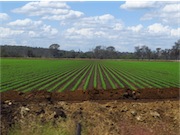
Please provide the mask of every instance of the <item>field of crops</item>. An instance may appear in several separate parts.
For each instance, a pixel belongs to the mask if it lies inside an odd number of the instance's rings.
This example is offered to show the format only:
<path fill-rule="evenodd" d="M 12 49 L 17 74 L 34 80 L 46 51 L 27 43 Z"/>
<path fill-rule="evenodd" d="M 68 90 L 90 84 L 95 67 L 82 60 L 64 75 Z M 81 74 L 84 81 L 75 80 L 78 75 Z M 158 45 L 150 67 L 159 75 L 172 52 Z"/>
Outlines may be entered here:
<path fill-rule="evenodd" d="M 42 59 L 9 59 L 1 58 L 1 81 L 0 83 L 1 87 L 0 92 L 11 90 L 23 91 L 24 92 L 35 90 L 57 91 L 60 92 L 67 90 L 73 91 L 76 90 L 80 90 L 103 89 L 105 90 L 110 89 L 118 89 L 129 88 L 133 90 L 147 88 L 165 88 L 174 87 L 179 88 L 179 62 L 152 62 L 144 61 L 146 62 L 138 61 L 131 61 L 109 60 L 74 60 Z"/>

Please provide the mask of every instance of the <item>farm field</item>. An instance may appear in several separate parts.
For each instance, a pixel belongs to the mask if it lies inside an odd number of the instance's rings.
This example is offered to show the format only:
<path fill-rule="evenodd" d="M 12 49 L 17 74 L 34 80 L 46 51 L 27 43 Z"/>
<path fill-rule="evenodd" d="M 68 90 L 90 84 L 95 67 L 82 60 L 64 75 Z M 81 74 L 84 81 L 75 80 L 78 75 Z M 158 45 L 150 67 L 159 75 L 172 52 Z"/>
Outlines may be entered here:
<path fill-rule="evenodd" d="M 26 92 L 35 90 L 40 91 L 46 91 L 50 92 L 55 91 L 59 92 L 66 91 L 85 90 L 83 91 L 95 89 L 99 90 L 126 89 L 128 88 L 132 90 L 151 88 L 179 88 L 179 62 L 167 62 L 145 61 L 132 61 L 110 60 L 70 60 L 62 59 L 19 59 L 1 58 L 1 81 L 0 85 L 1 87 L 0 91 L 2 92 L 12 90 Z"/>
<path fill-rule="evenodd" d="M 1 134 L 26 135 L 36 134 L 40 135 L 49 134 L 62 134 L 67 132 L 67 135 L 75 134 L 77 130 L 77 124 L 81 124 L 81 135 L 101 135 L 110 134 L 117 135 L 121 134 L 126 135 L 134 134 L 139 135 L 140 133 L 145 134 L 164 135 L 175 134 L 179 133 L 179 62 L 142 61 L 107 60 L 99 60 L 55 59 L 31 59 L 9 58 L 1 58 L 0 103 L 1 101 L 0 126 Z M 131 92 L 127 97 L 127 91 Z M 131 94 L 133 93 L 137 94 L 133 97 Z M 132 92 L 134 90 L 137 92 Z"/>

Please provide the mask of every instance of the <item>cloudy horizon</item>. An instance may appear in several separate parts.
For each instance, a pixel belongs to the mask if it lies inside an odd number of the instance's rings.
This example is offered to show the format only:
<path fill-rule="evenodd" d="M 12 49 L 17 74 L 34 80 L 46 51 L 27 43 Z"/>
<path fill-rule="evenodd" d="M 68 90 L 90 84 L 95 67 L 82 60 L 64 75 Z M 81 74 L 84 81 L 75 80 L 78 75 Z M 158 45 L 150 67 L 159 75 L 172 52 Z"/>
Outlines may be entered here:
<path fill-rule="evenodd" d="M 107 46 L 114 46 L 117 51 L 133 52 L 135 46 L 148 45 L 152 50 L 159 47 L 163 49 L 167 48 L 171 48 L 180 37 L 179 19 L 180 17 L 180 6 L 179 2 L 155 2 L 157 1 L 133 2 L 113 1 L 99 2 L 95 1 L 91 2 L 67 2 L 51 1 L 29 2 L 1 2 L 2 9 L 0 13 L 1 26 L 0 27 L 1 34 L 0 35 L 0 45 L 22 45 L 27 46 L 48 48 L 51 44 L 55 43 L 59 44 L 62 50 L 88 51 L 98 45 Z"/>

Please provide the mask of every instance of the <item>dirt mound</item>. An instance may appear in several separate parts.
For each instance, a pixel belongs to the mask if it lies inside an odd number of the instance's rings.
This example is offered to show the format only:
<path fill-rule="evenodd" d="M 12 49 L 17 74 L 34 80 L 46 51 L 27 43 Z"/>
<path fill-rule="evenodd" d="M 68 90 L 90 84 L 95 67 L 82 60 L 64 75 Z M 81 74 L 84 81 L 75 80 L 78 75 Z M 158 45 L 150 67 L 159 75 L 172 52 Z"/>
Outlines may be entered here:
<path fill-rule="evenodd" d="M 40 101 L 44 100 L 53 101 L 79 101 L 96 100 L 100 100 L 98 101 L 105 100 L 118 100 L 137 99 L 141 100 L 148 99 L 179 99 L 179 88 L 165 88 L 163 89 L 142 89 L 134 91 L 128 89 L 110 90 L 93 90 L 85 91 L 81 90 L 71 91 L 57 92 L 37 91 L 32 91 L 24 93 L 22 92 L 14 91 L 10 91 L 2 92 L 1 95 L 1 102 L 8 100 L 19 101 L 33 101 L 37 100 Z"/>
<path fill-rule="evenodd" d="M 179 123 L 180 119 L 179 114 L 179 101 L 174 101 L 166 100 L 162 101 L 142 102 L 125 102 L 120 100 L 118 101 L 108 101 L 101 103 L 93 101 L 74 102 L 58 101 L 52 102 L 46 101 L 36 102 L 32 101 L 24 102 L 19 102 L 7 101 L 1 104 L 1 115 L 0 113 L 1 120 L 1 135 L 7 135 L 8 131 L 13 128 L 15 124 L 18 124 L 18 128 L 19 132 L 16 132 L 16 134 L 21 135 L 32 135 L 30 134 L 36 135 L 34 129 L 39 130 L 38 128 L 39 126 L 41 131 L 38 135 L 45 135 L 48 133 L 41 133 L 44 129 L 42 128 L 48 128 L 45 123 L 51 122 L 53 127 L 49 127 L 55 131 L 62 128 L 68 130 L 69 135 L 75 134 L 76 130 L 77 130 L 76 125 L 81 125 L 81 135 L 177 135 L 179 133 Z M 55 134 L 62 134 L 60 132 Z"/>
<path fill-rule="evenodd" d="M 74 134 L 76 130 L 74 125 L 81 124 L 82 135 L 103 135 L 107 134 L 118 135 L 157 135 L 176 135 L 179 131 L 180 126 L 179 123 L 180 120 L 179 115 L 179 88 L 169 88 L 167 89 L 142 89 L 135 92 L 128 89 L 124 90 L 98 90 L 84 91 L 78 90 L 73 92 L 67 91 L 61 93 L 55 92 L 35 91 L 24 93 L 16 91 L 1 92 L 1 108 L 0 112 L 1 124 L 1 134 L 6 135 L 11 128 L 18 123 L 19 129 L 21 134 L 31 135 L 34 128 L 38 128 L 36 124 L 40 121 L 42 125 L 38 126 L 42 128 L 44 123 L 51 122 L 53 127 L 49 127 L 54 131 L 60 125 L 63 129 L 70 130 L 68 134 Z"/>

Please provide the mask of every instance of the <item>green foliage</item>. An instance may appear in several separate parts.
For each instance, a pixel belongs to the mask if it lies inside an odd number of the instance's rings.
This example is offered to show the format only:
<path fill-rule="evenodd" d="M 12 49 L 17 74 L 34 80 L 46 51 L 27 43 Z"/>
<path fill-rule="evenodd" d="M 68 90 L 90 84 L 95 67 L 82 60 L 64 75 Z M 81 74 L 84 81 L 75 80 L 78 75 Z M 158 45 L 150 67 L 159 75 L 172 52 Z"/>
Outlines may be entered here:
<path fill-rule="evenodd" d="M 93 86 L 96 90 L 97 86 L 97 65 L 95 65 L 94 76 Z"/>
<path fill-rule="evenodd" d="M 58 86 L 65 82 L 66 81 L 68 82 L 66 83 L 65 84 L 65 85 L 57 91 L 62 92 L 63 91 L 72 83 L 73 83 L 74 80 L 82 73 L 84 72 L 82 71 L 86 71 L 87 67 L 88 66 L 81 68 L 83 69 L 77 70 L 77 71 L 72 73 L 71 75 L 64 79 L 59 83 L 56 85 Z"/>
<path fill-rule="evenodd" d="M 179 62 L 172 62 L 138 61 L 129 61 L 107 60 L 76 60 L 54 59 L 9 59 L 1 58 L 1 74 L 0 91 L 17 90 L 26 92 L 33 90 L 60 91 L 59 92 L 66 90 L 73 90 L 80 89 L 85 90 L 94 88 L 97 89 L 107 89 L 107 83 L 110 84 L 111 89 L 125 88 L 129 88 L 134 90 L 144 88 L 158 88 L 179 87 Z"/>
<path fill-rule="evenodd" d="M 79 84 L 80 84 L 83 79 L 89 70 L 90 70 L 91 66 L 88 66 L 88 69 L 86 70 L 85 71 L 83 74 L 78 80 L 73 87 L 72 90 L 73 91 L 77 89 Z M 76 79 L 76 77 L 73 78 Z M 77 76 L 79 75 L 78 73 Z M 80 73 L 82 73 L 81 71 Z M 73 80 L 72 79 L 72 81 L 73 81 Z"/>
<path fill-rule="evenodd" d="M 115 89 L 116 87 L 112 81 L 108 74 L 104 69 L 105 68 L 101 67 L 103 71 L 109 82 L 112 88 Z"/>
<path fill-rule="evenodd" d="M 124 86 L 119 80 L 113 73 L 113 71 L 109 68 L 107 68 L 104 64 L 104 67 L 110 75 L 115 81 L 119 86 L 120 88 L 124 88 Z"/>
<path fill-rule="evenodd" d="M 100 69 L 100 65 L 98 65 L 98 69 L 100 76 L 100 78 L 103 90 L 104 89 L 106 89 L 106 84 L 104 80 L 104 79 L 101 68 Z"/>
<path fill-rule="evenodd" d="M 94 65 L 93 65 L 90 71 L 90 73 L 89 73 L 83 88 L 85 91 L 88 87 L 89 82 L 92 75 L 92 73 L 94 69 Z"/>

